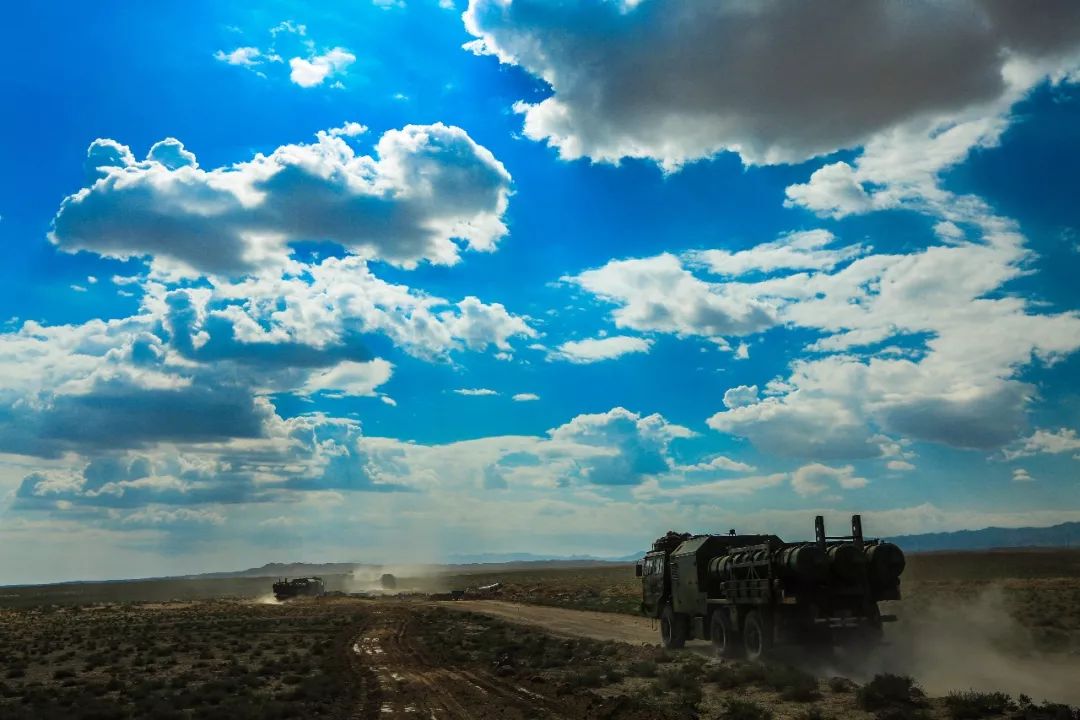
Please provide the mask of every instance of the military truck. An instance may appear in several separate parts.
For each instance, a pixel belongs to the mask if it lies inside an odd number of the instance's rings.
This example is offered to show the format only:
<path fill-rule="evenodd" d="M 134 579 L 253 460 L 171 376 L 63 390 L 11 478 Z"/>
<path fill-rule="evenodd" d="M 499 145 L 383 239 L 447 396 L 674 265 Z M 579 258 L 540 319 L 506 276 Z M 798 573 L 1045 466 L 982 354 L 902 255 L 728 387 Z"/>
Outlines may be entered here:
<path fill-rule="evenodd" d="M 289 579 L 281 578 L 273 584 L 273 592 L 276 599 L 280 601 L 303 596 L 321 596 L 325 594 L 325 585 L 321 577 L 304 577 Z"/>
<path fill-rule="evenodd" d="M 656 540 L 635 571 L 642 581 L 641 613 L 658 620 L 662 645 L 667 648 L 680 648 L 688 639 L 710 639 L 719 657 L 761 660 L 781 645 L 872 646 L 882 639 L 882 625 L 897 618 L 879 613 L 878 601 L 900 599 L 900 577 L 905 565 L 904 553 L 896 545 L 878 540 L 864 540 L 860 515 L 851 517 L 851 535 L 826 537 L 823 516 L 815 517 L 815 542 L 786 543 L 774 535 L 738 535 L 734 530 L 722 535 L 669 532 Z"/>

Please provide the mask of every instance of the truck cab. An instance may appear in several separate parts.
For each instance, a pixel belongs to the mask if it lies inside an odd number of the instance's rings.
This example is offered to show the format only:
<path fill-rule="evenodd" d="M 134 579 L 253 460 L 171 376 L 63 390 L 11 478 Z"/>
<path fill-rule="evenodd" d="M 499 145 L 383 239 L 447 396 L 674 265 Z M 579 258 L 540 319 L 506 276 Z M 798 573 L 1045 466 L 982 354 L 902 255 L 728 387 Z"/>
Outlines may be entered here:
<path fill-rule="evenodd" d="M 642 589 L 641 612 L 648 617 L 658 617 L 663 606 L 670 598 L 670 583 L 666 576 L 668 571 L 667 554 L 663 552 L 649 552 L 639 564 Z"/>

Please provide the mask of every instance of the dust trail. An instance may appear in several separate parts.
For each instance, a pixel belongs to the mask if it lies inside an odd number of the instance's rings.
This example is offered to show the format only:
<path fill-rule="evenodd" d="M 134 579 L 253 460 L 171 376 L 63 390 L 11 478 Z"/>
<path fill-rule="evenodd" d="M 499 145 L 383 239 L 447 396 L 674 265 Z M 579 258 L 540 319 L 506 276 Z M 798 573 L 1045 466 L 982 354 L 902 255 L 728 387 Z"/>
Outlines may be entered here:
<path fill-rule="evenodd" d="M 267 593 L 259 596 L 252 601 L 256 604 L 265 605 L 278 605 L 283 604 L 271 593 Z"/>
<path fill-rule="evenodd" d="M 887 644 L 866 662 L 845 668 L 851 677 L 870 676 L 878 672 L 891 672 L 912 675 L 931 695 L 943 695 L 951 691 L 971 689 L 1027 694 L 1036 700 L 1080 703 L 1080 657 L 1071 654 L 1042 652 L 1031 633 L 1010 615 L 1002 586 L 993 585 L 971 599 L 938 599 L 924 607 L 901 610 L 901 620 L 887 628 Z"/>
<path fill-rule="evenodd" d="M 444 590 L 442 578 L 434 566 L 418 564 L 402 564 L 377 567 L 359 567 L 345 580 L 344 585 L 347 592 L 367 593 L 375 595 L 394 594 L 405 592 L 438 592 Z M 382 579 L 384 575 L 390 575 L 394 577 L 393 587 L 385 587 Z"/>

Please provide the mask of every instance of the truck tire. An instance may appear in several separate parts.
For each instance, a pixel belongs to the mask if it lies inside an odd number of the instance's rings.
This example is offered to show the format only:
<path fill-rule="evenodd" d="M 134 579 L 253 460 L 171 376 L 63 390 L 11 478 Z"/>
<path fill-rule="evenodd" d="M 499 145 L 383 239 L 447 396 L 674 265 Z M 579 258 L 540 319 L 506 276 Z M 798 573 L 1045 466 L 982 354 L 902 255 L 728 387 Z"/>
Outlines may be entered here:
<path fill-rule="evenodd" d="M 730 659 L 740 657 L 743 650 L 741 639 L 735 630 L 729 614 L 725 609 L 718 609 L 711 614 L 710 627 L 710 636 L 716 656 L 720 658 Z"/>
<path fill-rule="evenodd" d="M 764 660 L 770 654 L 773 643 L 772 628 L 760 612 L 755 610 L 748 613 L 744 619 L 742 637 L 747 660 L 754 662 Z"/>
<path fill-rule="evenodd" d="M 660 630 L 662 646 L 666 649 L 679 649 L 683 647 L 687 638 L 687 624 L 685 616 L 674 611 L 672 605 L 669 603 L 664 606 L 660 616 Z"/>

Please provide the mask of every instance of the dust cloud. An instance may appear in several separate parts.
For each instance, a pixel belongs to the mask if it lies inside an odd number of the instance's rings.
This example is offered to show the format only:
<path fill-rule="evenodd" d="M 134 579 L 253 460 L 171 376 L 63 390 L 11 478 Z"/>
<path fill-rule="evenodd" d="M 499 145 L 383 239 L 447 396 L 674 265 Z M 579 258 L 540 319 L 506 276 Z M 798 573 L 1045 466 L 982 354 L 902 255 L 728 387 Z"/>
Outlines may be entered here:
<path fill-rule="evenodd" d="M 253 599 L 253 604 L 266 605 L 280 605 L 284 604 L 276 598 L 273 593 L 266 593 Z"/>
<path fill-rule="evenodd" d="M 1024 693 L 1035 699 L 1080 704 L 1080 658 L 1074 654 L 1043 652 L 1030 632 L 1011 616 L 1002 586 L 993 584 L 971 599 L 936 599 L 924 606 L 899 608 L 900 621 L 887 627 L 887 643 L 861 668 L 846 668 L 849 676 L 889 672 L 911 675 L 932 696 L 959 690 L 1005 691 L 1015 696 Z"/>
<path fill-rule="evenodd" d="M 356 568 L 344 581 L 344 591 L 377 595 L 417 592 L 431 593 L 444 591 L 442 578 L 434 566 L 419 564 L 402 564 L 377 567 L 368 566 Z M 392 575 L 395 581 L 393 587 L 384 587 L 382 577 L 387 574 Z"/>

